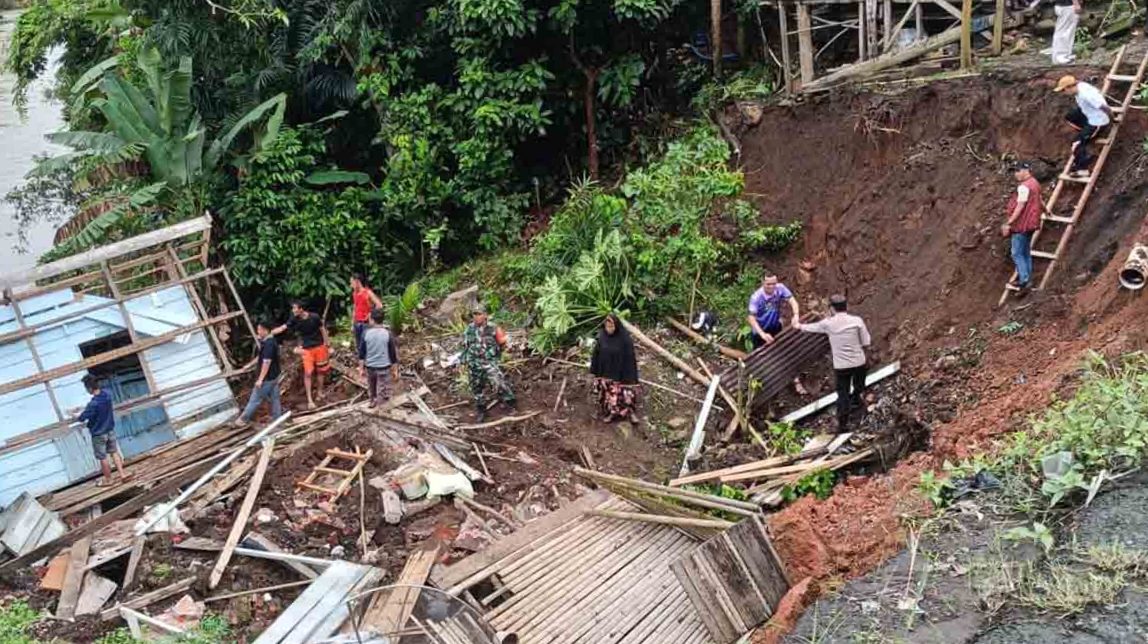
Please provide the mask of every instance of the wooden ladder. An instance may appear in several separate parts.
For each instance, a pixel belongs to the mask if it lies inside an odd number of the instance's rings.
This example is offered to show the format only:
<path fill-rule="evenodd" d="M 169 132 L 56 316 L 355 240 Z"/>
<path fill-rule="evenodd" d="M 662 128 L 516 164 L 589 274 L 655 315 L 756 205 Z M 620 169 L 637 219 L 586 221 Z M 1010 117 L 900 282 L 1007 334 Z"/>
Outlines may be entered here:
<path fill-rule="evenodd" d="M 1134 75 L 1119 74 L 1127 46 L 1123 46 L 1118 51 L 1101 89 L 1102 94 L 1107 98 L 1114 82 L 1128 84 L 1123 99 L 1119 106 L 1112 107 L 1113 118 L 1105 138 L 1100 140 L 1103 147 L 1087 178 L 1070 177 L 1072 161 L 1071 153 L 1057 180 L 1056 185 L 1042 215 L 1042 227 L 1034 233 L 1031 244 L 1033 260 L 1045 260 L 1049 263 L 1044 269 L 1037 290 L 1045 289 L 1080 219 L 1113 146 L 1122 124 L 1148 67 L 1148 51 L 1141 59 Z M 1056 215 L 1054 209 L 1064 190 L 1071 185 L 1084 185 L 1083 191 L 1077 199 L 1071 216 Z M 1018 276 L 1014 269 L 997 305 L 1006 303 L 1010 293 L 1020 290 L 1013 284 Z M 1037 250 L 1037 241 L 1046 236 L 1056 238 L 1055 250 L 1051 252 Z"/>

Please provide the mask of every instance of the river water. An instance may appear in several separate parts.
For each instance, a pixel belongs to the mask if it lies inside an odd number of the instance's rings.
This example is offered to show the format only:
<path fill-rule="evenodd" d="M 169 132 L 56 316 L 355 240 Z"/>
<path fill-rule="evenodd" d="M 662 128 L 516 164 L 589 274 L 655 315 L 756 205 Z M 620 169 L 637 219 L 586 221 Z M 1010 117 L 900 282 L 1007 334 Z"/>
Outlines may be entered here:
<path fill-rule="evenodd" d="M 60 52 L 56 52 L 51 58 L 47 72 L 28 90 L 27 114 L 22 119 L 12 102 L 16 80 L 8 73 L 0 74 L 0 274 L 33 266 L 40 255 L 51 248 L 56 222 L 39 222 L 29 229 L 28 242 L 23 253 L 17 252 L 17 227 L 11 206 L 1 198 L 22 183 L 24 175 L 34 166 L 34 156 L 65 152 L 66 148 L 49 144 L 43 136 L 64 128 L 61 103 L 47 99 L 47 90 L 52 86 Z M 8 45 L 20 11 L 1 11 L 0 16 L 0 59 L 6 59 Z"/>

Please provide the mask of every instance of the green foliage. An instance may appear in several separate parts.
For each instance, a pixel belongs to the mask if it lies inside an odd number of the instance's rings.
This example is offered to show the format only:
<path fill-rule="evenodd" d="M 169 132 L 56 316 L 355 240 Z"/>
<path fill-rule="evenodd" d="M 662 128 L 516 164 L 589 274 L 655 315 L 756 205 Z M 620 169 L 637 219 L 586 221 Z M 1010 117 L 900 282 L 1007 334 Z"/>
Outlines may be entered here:
<path fill-rule="evenodd" d="M 277 310 L 287 298 L 342 298 L 349 293 L 348 277 L 360 271 L 381 293 L 395 287 L 412 274 L 411 230 L 401 237 L 402 226 L 378 211 L 378 205 L 364 188 L 350 187 L 334 191 L 313 189 L 305 182 L 326 148 L 320 136 L 310 128 L 284 128 L 269 148 L 251 157 L 248 173 L 239 182 L 237 190 L 230 195 L 224 211 L 224 228 L 227 235 L 223 243 L 236 283 L 248 290 L 260 310 Z"/>
<path fill-rule="evenodd" d="M 1027 526 L 1021 526 L 1015 527 L 1007 531 L 1003 534 L 1003 538 L 1010 541 L 1031 541 L 1043 547 L 1046 555 L 1050 553 L 1054 547 L 1055 541 L 1051 531 L 1047 526 L 1039 522 L 1034 522 L 1031 528 Z"/>
<path fill-rule="evenodd" d="M 718 108 L 731 102 L 748 101 L 763 101 L 771 97 L 775 92 L 772 68 L 765 65 L 759 65 L 749 69 L 737 72 L 721 80 L 706 82 L 693 98 L 694 109 L 704 111 Z"/>
<path fill-rule="evenodd" d="M 40 614 L 28 606 L 24 600 L 16 600 L 0 609 L 0 642 L 7 644 L 37 644 L 28 632 L 31 625 L 41 618 Z"/>
<path fill-rule="evenodd" d="M 604 234 L 599 230 L 593 249 L 582 254 L 568 272 L 561 275 L 549 275 L 538 288 L 536 306 L 541 315 L 541 323 L 531 338 L 531 347 L 546 354 L 558 347 L 558 342 L 576 331 L 595 328 L 610 312 L 620 311 L 635 297 L 630 280 L 630 268 L 620 233 L 616 229 Z"/>
<path fill-rule="evenodd" d="M 935 472 L 931 470 L 926 470 L 920 474 L 918 483 L 916 487 L 917 491 L 926 499 L 930 501 L 935 508 L 939 509 L 945 507 L 949 502 L 949 498 L 948 494 L 954 487 L 951 481 L 950 477 L 938 478 Z"/>
<path fill-rule="evenodd" d="M 825 500 L 832 494 L 832 490 L 836 482 L 836 476 L 834 471 L 827 469 L 818 469 L 805 475 L 793 485 L 783 487 L 781 491 L 782 498 L 786 501 L 790 502 L 812 493 L 819 500 Z"/>
<path fill-rule="evenodd" d="M 344 184 L 351 183 L 359 185 L 369 184 L 370 180 L 370 176 L 362 172 L 352 172 L 340 170 L 322 170 L 312 173 L 306 177 L 305 181 L 309 184 L 318 186 Z"/>
<path fill-rule="evenodd" d="M 217 614 L 207 614 L 201 619 L 197 628 L 178 638 L 178 644 L 233 644 L 237 641 L 232 635 L 230 625 L 224 616 Z"/>
<path fill-rule="evenodd" d="M 784 454 L 797 454 L 801 451 L 810 434 L 808 429 L 800 427 L 788 422 L 769 422 L 766 428 L 765 437 L 773 449 Z"/>
<path fill-rule="evenodd" d="M 95 644 L 136 644 L 137 641 L 133 638 L 130 632 L 127 628 L 117 628 L 105 634 L 95 641 Z"/>
<path fill-rule="evenodd" d="M 383 301 L 388 307 L 389 326 L 395 334 L 401 334 L 410 320 L 416 319 L 413 315 L 422 301 L 419 282 L 413 282 L 407 285 L 400 296 L 387 298 Z"/>
<path fill-rule="evenodd" d="M 741 244 L 744 249 L 752 251 L 779 252 L 799 239 L 802 232 L 802 223 L 799 219 L 788 224 L 760 226 L 743 230 L 741 234 Z"/>
<path fill-rule="evenodd" d="M 998 333 L 1008 336 L 1015 335 L 1025 328 L 1023 323 L 1016 321 L 1009 321 L 997 329 Z"/>

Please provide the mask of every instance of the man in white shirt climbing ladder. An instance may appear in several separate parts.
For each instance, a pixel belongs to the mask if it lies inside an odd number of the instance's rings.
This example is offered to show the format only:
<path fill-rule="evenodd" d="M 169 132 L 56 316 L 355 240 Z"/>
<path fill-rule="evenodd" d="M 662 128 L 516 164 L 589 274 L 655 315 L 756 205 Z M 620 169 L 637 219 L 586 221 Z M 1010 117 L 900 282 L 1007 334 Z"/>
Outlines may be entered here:
<path fill-rule="evenodd" d="M 1058 93 L 1062 92 L 1075 97 L 1077 107 L 1066 115 L 1066 119 L 1072 127 L 1079 132 L 1072 145 L 1073 159 L 1069 171 L 1072 176 L 1086 179 L 1089 175 L 1089 167 L 1094 159 L 1086 152 L 1089 141 L 1097 136 L 1100 129 L 1110 124 L 1112 111 L 1101 91 L 1096 87 L 1088 83 L 1078 81 L 1074 76 L 1067 75 L 1060 78 L 1053 91 Z"/>

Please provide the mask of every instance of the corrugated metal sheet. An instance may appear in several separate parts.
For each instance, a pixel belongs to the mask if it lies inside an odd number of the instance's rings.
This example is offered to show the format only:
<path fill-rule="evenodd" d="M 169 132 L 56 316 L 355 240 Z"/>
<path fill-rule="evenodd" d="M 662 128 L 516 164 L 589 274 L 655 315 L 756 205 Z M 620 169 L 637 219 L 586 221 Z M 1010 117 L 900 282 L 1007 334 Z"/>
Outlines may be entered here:
<path fill-rule="evenodd" d="M 751 382 L 756 381 L 760 384 L 752 402 L 753 409 L 759 407 L 784 391 L 807 364 L 819 359 L 823 359 L 829 354 L 830 348 L 827 335 L 817 333 L 807 333 L 791 329 L 787 329 L 777 336 L 773 344 L 758 348 L 744 360 L 745 370 L 740 376 L 740 385 L 748 389 Z M 721 374 L 723 387 L 732 393 L 739 387 L 739 368 L 734 367 Z"/>

